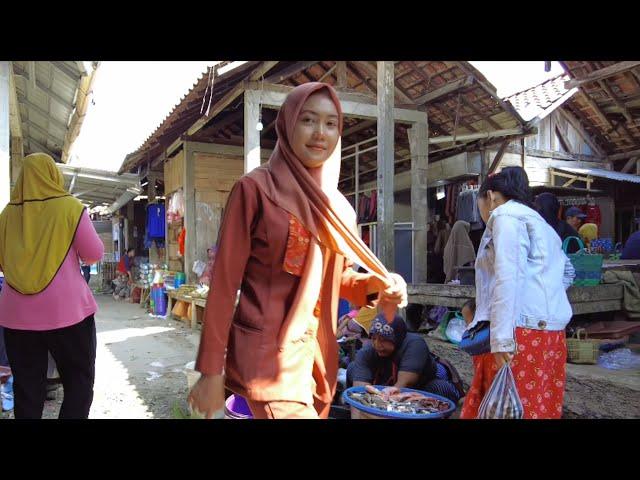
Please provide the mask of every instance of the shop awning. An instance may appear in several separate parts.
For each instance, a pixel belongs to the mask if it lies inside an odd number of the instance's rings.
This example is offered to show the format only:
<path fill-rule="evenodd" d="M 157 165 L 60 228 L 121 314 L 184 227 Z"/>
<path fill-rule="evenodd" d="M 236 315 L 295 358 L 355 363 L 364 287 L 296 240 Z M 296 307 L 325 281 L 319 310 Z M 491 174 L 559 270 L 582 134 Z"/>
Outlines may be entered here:
<path fill-rule="evenodd" d="M 65 188 L 82 202 L 92 207 L 101 206 L 108 206 L 111 214 L 116 210 L 141 193 L 139 177 L 134 174 L 125 174 L 119 175 L 113 172 L 80 167 L 75 167 L 62 164 L 56 164 L 65 177 Z"/>
<path fill-rule="evenodd" d="M 589 177 L 595 177 L 615 181 L 620 181 L 640 184 L 640 175 L 630 174 L 609 170 L 593 168 L 554 167 L 554 170 L 562 171 L 567 173 Z"/>

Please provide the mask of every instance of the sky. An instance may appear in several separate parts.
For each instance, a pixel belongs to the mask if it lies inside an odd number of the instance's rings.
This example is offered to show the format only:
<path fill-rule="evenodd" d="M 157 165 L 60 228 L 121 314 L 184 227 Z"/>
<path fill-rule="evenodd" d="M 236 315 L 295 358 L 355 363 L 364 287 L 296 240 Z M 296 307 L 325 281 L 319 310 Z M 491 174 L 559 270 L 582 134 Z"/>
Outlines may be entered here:
<path fill-rule="evenodd" d="M 93 87 L 93 97 L 88 109 L 81 131 L 71 150 L 71 165 L 114 171 L 119 169 L 126 155 L 136 150 L 146 140 L 180 100 L 192 87 L 209 66 L 218 63 L 214 61 L 184 62 L 112 62 L 106 61 L 101 63 Z M 499 96 L 504 97 L 538 84 L 563 72 L 562 67 L 556 62 L 552 62 L 552 71 L 544 72 L 544 61 L 532 61 L 522 62 L 470 61 L 496 88 Z"/>
<path fill-rule="evenodd" d="M 136 150 L 156 128 L 180 100 L 192 87 L 209 66 L 218 62 L 212 61 L 168 62 L 112 62 L 106 61 L 101 63 L 96 75 L 93 86 L 93 100 L 89 107 L 79 135 L 73 145 L 71 153 L 71 165 L 115 171 L 119 169 L 126 155 Z"/>
<path fill-rule="evenodd" d="M 550 78 L 556 77 L 564 72 L 564 71 L 558 62 L 551 62 L 551 72 L 545 72 L 544 67 L 544 61 L 471 61 L 470 63 L 484 75 L 496 88 L 496 93 L 502 98 L 527 89 L 541 83 Z"/>

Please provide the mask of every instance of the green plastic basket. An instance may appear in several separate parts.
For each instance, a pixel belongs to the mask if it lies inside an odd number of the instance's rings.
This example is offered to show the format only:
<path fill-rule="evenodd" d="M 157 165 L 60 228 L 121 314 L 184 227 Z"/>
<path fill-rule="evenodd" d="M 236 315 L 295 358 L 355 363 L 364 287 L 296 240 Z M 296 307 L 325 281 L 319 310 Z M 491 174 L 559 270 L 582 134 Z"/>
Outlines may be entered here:
<path fill-rule="evenodd" d="M 563 250 L 570 260 L 576 272 L 576 276 L 573 285 L 578 286 L 595 286 L 601 283 L 603 259 L 605 257 L 601 254 L 590 254 L 586 252 L 584 244 L 579 237 L 572 236 L 565 239 L 562 246 Z M 573 238 L 578 242 L 580 249 L 577 253 L 572 254 L 568 254 L 567 250 L 569 243 Z"/>

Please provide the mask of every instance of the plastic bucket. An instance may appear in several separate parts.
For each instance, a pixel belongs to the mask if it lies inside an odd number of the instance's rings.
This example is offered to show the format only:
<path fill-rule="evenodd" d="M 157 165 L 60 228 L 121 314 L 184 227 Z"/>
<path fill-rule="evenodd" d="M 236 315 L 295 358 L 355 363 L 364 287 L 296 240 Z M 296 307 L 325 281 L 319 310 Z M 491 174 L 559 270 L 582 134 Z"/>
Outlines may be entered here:
<path fill-rule="evenodd" d="M 253 418 L 249 407 L 246 401 L 243 397 L 238 395 L 233 394 L 229 397 L 228 397 L 225 403 L 225 419 L 239 419 L 244 420 Z"/>
<path fill-rule="evenodd" d="M 343 401 L 360 412 L 360 418 L 373 419 L 405 419 L 418 420 L 439 419 L 448 418 L 456 409 L 456 404 L 450 400 L 441 396 L 429 392 L 406 388 L 401 388 L 401 392 L 417 392 L 435 398 L 448 404 L 449 408 L 442 412 L 428 414 L 418 415 L 395 412 L 387 412 L 371 407 L 366 406 L 350 398 L 347 393 L 361 393 L 365 392 L 365 386 L 359 386 L 355 387 L 351 387 L 343 392 Z M 376 385 L 375 387 L 381 390 L 386 386 Z"/>

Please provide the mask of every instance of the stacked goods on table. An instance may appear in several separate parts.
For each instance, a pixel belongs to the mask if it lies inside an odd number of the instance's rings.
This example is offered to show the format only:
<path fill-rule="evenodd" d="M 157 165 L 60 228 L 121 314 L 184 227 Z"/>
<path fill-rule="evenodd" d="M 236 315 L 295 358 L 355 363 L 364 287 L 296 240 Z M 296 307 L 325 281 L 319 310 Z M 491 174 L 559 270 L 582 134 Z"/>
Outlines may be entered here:
<path fill-rule="evenodd" d="M 185 284 L 180 286 L 179 288 L 175 290 L 176 293 L 179 297 L 199 299 L 206 299 L 209 291 L 209 287 L 205 285 L 189 285 Z"/>

